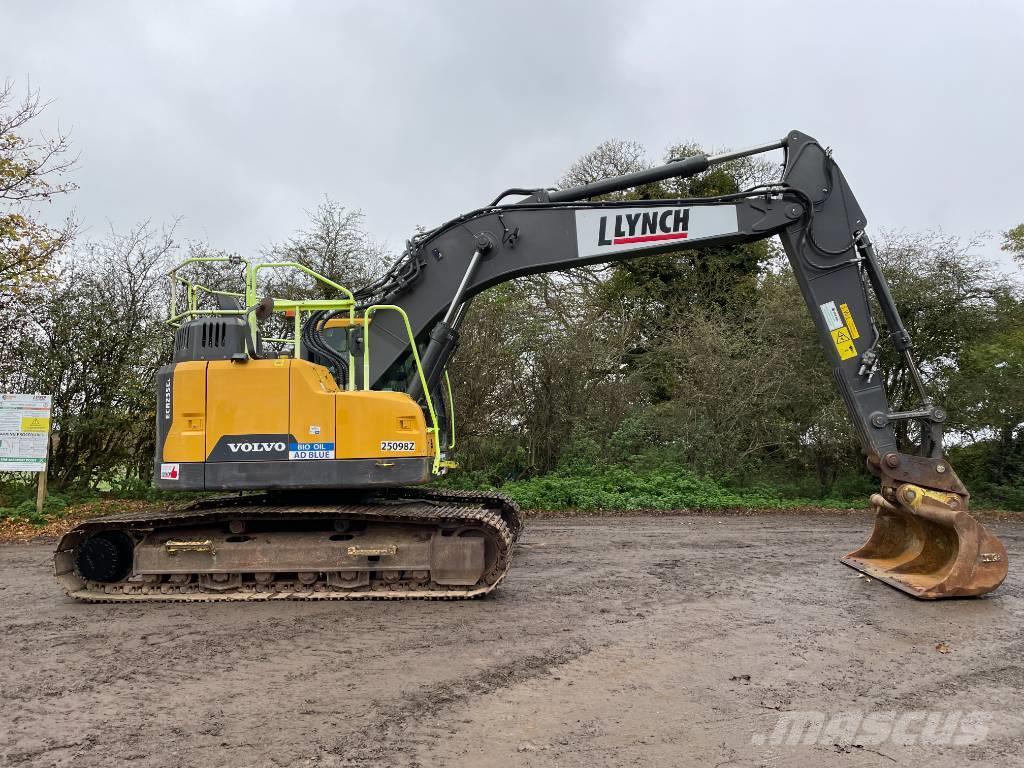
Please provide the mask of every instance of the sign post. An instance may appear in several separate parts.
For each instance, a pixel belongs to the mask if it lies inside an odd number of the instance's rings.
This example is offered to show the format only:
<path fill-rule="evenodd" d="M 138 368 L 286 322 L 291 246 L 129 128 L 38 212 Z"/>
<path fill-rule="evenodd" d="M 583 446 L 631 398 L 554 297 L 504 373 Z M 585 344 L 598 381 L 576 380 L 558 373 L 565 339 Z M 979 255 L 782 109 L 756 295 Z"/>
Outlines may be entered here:
<path fill-rule="evenodd" d="M 41 515 L 46 495 L 46 476 L 51 424 L 51 395 L 0 394 L 0 472 L 38 472 L 36 504 L 37 513 Z"/>
<path fill-rule="evenodd" d="M 39 471 L 37 475 L 36 513 L 41 517 L 45 503 L 47 490 L 47 471 Z"/>

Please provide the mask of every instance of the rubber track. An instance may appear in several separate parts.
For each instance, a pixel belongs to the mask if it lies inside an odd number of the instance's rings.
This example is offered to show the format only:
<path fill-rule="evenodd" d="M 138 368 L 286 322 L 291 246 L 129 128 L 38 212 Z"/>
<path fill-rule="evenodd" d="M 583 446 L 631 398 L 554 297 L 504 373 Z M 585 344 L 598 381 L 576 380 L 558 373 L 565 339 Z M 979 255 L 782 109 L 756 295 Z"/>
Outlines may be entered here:
<path fill-rule="evenodd" d="M 68 539 L 101 530 L 150 529 L 159 527 L 214 523 L 243 516 L 250 519 L 307 519 L 311 517 L 340 518 L 385 523 L 437 524 L 452 523 L 478 527 L 486 531 L 498 550 L 495 563 L 476 586 L 457 586 L 397 584 L 377 584 L 351 589 L 329 588 L 323 581 L 310 586 L 296 581 L 282 581 L 264 585 L 245 583 L 241 588 L 223 592 L 205 589 L 195 582 L 179 587 L 170 584 L 150 585 L 137 582 L 111 585 L 88 581 L 81 589 L 64 589 L 72 598 L 92 602 L 222 602 L 286 600 L 419 599 L 465 599 L 481 596 L 494 590 L 509 571 L 514 545 L 524 527 L 517 505 L 503 494 L 416 488 L 389 488 L 362 494 L 359 498 L 335 493 L 349 503 L 330 502 L 330 494 L 271 493 L 203 499 L 174 510 L 154 510 L 105 516 L 85 521 L 61 538 L 54 557 L 73 546 Z"/>

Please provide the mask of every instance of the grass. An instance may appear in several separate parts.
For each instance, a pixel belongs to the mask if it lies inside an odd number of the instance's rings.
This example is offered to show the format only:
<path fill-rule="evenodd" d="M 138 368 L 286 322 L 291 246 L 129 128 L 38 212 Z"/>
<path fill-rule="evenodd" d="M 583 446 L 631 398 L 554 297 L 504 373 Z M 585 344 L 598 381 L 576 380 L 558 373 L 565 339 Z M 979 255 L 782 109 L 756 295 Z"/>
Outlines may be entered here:
<path fill-rule="evenodd" d="M 756 486 L 739 489 L 728 488 L 714 480 L 700 477 L 685 468 L 659 468 L 646 471 L 620 466 L 606 466 L 585 472 L 564 470 L 504 485 L 501 489 L 525 508 L 543 510 L 579 510 L 583 511 L 703 509 L 780 509 L 796 507 L 806 507 L 842 509 L 866 506 L 866 498 L 813 498 L 789 495 L 776 488 Z"/>
<path fill-rule="evenodd" d="M 162 492 L 140 483 L 113 487 L 107 484 L 105 490 L 91 489 L 72 489 L 48 494 L 42 513 L 37 513 L 35 501 L 35 485 L 8 482 L 0 485 L 0 542 L 26 541 L 42 537 L 58 537 L 82 521 L 93 517 L 134 511 L 155 506 L 181 502 L 196 495 Z"/>
<path fill-rule="evenodd" d="M 681 466 L 638 462 L 633 465 L 575 463 L 545 475 L 506 483 L 496 488 L 472 474 L 453 474 L 442 483 L 449 487 L 499 490 L 511 496 L 524 510 L 546 513 L 599 514 L 606 512 L 750 510 L 866 510 L 871 489 L 859 480 L 841 487 L 839 492 L 825 498 L 802 494 L 798 488 L 764 484 L 735 487 L 695 473 Z M 79 520 L 120 511 L 128 511 L 158 502 L 184 501 L 188 495 L 157 491 L 142 484 L 98 490 L 74 490 L 49 494 L 42 515 L 35 512 L 35 486 L 8 483 L 0 486 L 0 540 L 14 540 L 42 535 L 58 535 Z M 1016 509 L 997 498 L 988 503 L 984 496 L 972 498 L 972 509 L 986 511 L 985 518 L 993 517 L 993 511 Z"/>

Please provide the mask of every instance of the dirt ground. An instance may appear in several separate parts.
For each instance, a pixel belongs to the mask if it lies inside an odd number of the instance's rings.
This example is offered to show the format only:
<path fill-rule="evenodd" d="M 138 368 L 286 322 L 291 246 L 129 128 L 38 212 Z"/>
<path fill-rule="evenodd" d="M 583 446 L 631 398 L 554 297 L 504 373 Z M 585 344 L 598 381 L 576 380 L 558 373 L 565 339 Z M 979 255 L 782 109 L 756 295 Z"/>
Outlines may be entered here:
<path fill-rule="evenodd" d="M 560 519 L 530 522 L 509 578 L 495 596 L 471 602 L 87 605 L 64 598 L 50 574 L 51 543 L 0 545 L 0 764 L 76 766 L 481 766 L 758 766 L 1024 765 L 1024 523 L 993 523 L 1011 554 L 1011 576 L 995 594 L 976 600 L 920 602 L 847 569 L 835 559 L 865 540 L 869 516 L 789 516 Z M 779 720 L 795 712 L 846 713 L 910 713 L 912 743 L 926 713 L 981 712 L 987 736 L 976 743 L 921 746 L 889 740 L 810 738 L 793 746 L 772 736 Z"/>

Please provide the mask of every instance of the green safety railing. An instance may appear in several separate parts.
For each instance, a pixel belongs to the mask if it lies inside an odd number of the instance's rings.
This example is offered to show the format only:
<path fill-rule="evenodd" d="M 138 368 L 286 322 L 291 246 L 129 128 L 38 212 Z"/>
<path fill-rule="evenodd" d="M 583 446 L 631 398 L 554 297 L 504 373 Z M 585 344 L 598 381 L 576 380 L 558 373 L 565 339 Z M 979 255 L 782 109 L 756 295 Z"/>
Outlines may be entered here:
<path fill-rule="evenodd" d="M 249 261 L 236 257 L 191 257 L 178 265 L 167 274 L 171 282 L 169 324 L 177 328 L 183 322 L 199 315 L 224 315 L 245 316 L 255 332 L 257 322 L 252 311 L 260 301 L 257 283 L 260 272 L 269 269 L 294 269 L 341 293 L 344 298 L 294 300 L 273 298 L 273 312 L 294 312 L 293 338 L 266 338 L 264 341 L 293 344 L 293 358 L 300 359 L 301 345 L 302 314 L 317 311 L 347 311 L 351 326 L 358 324 L 355 295 L 347 288 L 297 262 L 268 262 L 253 266 Z M 439 422 L 409 319 L 404 309 L 396 305 L 383 304 L 366 307 L 361 319 L 364 328 L 369 326 L 372 316 L 379 311 L 395 311 L 402 318 L 409 340 L 410 349 L 423 390 L 430 424 L 427 431 L 433 434 L 434 454 L 432 473 L 438 474 L 442 465 Z M 244 266 L 244 292 L 225 291 L 199 284 L 180 274 L 180 270 L 190 264 L 218 262 Z M 227 296 L 242 300 L 244 309 L 215 309 L 199 308 L 202 295 Z M 455 447 L 455 417 L 450 379 L 446 370 L 445 376 L 450 424 L 450 439 L 448 450 Z M 363 390 L 370 390 L 370 338 L 368 332 L 364 335 L 363 366 Z M 349 374 L 346 389 L 355 391 L 355 358 L 349 350 Z M 184 287 L 186 296 L 186 308 L 178 312 L 177 291 L 178 287 Z"/>
<path fill-rule="evenodd" d="M 355 297 L 349 289 L 297 262 L 274 262 L 262 263 L 254 266 L 248 261 L 239 257 L 192 257 L 183 261 L 168 273 L 171 285 L 168 323 L 175 327 L 185 321 L 201 315 L 216 315 L 245 316 L 252 329 L 256 332 L 256 320 L 251 311 L 259 303 L 258 277 L 262 270 L 284 268 L 294 269 L 343 294 L 343 299 L 332 299 L 294 300 L 273 298 L 275 312 L 285 313 L 290 310 L 294 313 L 293 338 L 266 337 L 263 341 L 293 345 L 293 358 L 301 357 L 301 340 L 302 314 L 322 310 L 348 312 L 350 321 L 355 322 Z M 179 273 L 182 268 L 194 263 L 227 263 L 244 267 L 244 293 L 211 288 L 195 282 Z M 226 296 L 242 300 L 245 308 L 235 309 L 218 309 L 200 308 L 199 302 L 203 294 Z M 177 305 L 177 288 L 184 287 L 186 294 L 186 308 L 179 312 Z M 355 389 L 354 379 L 350 376 L 346 388 L 351 391 Z M 355 363 L 354 356 L 349 352 L 349 370 L 354 368 Z"/>
<path fill-rule="evenodd" d="M 436 412 L 429 390 L 415 339 L 407 313 L 400 306 L 383 304 L 368 307 L 364 312 L 365 322 L 369 325 L 370 320 L 377 311 L 383 310 L 394 311 L 398 313 L 402 319 L 408 335 L 411 353 L 415 363 L 418 377 L 422 386 L 426 403 L 432 426 L 427 430 L 433 433 L 434 452 L 433 473 L 438 475 L 441 464 L 441 457 L 440 434 Z M 370 372 L 370 336 L 367 332 L 364 337 L 363 366 L 363 390 L 369 390 Z"/>
<path fill-rule="evenodd" d="M 179 270 L 191 264 L 220 262 L 244 265 L 248 276 L 250 268 L 249 262 L 240 258 L 226 257 L 190 257 L 173 268 L 167 275 L 171 283 L 169 317 L 167 322 L 176 327 L 182 321 L 201 314 L 228 315 L 237 315 L 244 314 L 245 310 L 199 310 L 198 305 L 199 294 L 224 295 L 245 299 L 247 294 L 220 290 L 197 284 L 188 278 L 178 274 Z M 179 285 L 186 289 L 186 309 L 179 313 L 177 309 L 177 289 Z"/>

